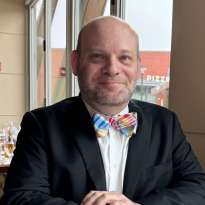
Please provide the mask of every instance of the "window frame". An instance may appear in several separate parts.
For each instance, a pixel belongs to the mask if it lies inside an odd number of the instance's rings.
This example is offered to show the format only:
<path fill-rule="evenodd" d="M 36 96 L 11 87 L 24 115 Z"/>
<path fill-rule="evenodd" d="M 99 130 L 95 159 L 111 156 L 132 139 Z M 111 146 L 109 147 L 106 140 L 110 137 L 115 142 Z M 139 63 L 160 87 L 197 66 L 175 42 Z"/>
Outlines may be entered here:
<path fill-rule="evenodd" d="M 79 32 L 80 24 L 80 8 L 81 0 L 71 0 L 67 1 L 66 8 L 66 72 L 66 97 L 74 96 L 79 93 L 78 83 L 76 77 L 72 73 L 70 67 L 70 60 L 69 60 L 71 52 L 76 46 L 77 38 Z M 40 0 L 29 0 L 25 2 L 27 10 L 27 35 L 28 37 L 26 45 L 27 49 L 27 75 L 28 79 L 27 84 L 28 90 L 27 92 L 29 97 L 27 102 L 28 106 L 28 110 L 31 110 L 37 108 L 37 85 L 36 78 L 37 80 L 36 67 L 37 67 L 36 62 L 36 41 L 35 34 L 36 30 L 35 25 L 35 13 L 34 8 L 35 4 Z M 52 97 L 51 93 L 52 87 L 52 78 L 51 49 L 51 0 L 43 0 L 44 6 L 44 44 L 45 48 L 44 52 L 45 78 L 44 82 L 45 96 L 44 105 L 46 106 L 52 104 Z"/>

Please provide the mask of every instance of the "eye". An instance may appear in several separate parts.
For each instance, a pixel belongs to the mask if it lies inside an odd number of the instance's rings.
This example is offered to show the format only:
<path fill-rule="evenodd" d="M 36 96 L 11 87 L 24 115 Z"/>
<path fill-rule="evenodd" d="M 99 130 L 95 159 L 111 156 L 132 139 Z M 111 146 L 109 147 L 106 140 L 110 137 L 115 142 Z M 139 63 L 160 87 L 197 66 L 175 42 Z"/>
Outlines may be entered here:
<path fill-rule="evenodd" d="M 120 57 L 120 61 L 125 64 L 128 64 L 132 62 L 132 57 L 129 55 L 121 55 Z"/>
<path fill-rule="evenodd" d="M 93 63 L 97 63 L 104 62 L 104 61 L 106 57 L 104 54 L 100 53 L 93 53 L 90 55 L 90 59 Z"/>

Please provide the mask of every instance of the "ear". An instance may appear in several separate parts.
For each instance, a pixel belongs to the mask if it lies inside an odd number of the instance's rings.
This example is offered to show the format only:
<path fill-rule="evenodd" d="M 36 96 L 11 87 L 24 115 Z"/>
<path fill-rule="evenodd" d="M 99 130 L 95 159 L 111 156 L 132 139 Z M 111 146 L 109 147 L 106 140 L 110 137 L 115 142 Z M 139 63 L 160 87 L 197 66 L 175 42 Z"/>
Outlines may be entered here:
<path fill-rule="evenodd" d="M 73 74 L 77 76 L 78 70 L 79 59 L 79 55 L 77 51 L 75 49 L 73 52 L 72 50 L 71 57 L 71 66 Z"/>

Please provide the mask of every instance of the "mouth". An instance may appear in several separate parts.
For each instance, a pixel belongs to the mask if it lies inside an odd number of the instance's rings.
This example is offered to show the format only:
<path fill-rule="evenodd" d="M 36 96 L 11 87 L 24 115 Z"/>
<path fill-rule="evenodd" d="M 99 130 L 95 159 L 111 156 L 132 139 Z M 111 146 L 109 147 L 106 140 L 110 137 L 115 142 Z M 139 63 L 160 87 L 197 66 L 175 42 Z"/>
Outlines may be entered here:
<path fill-rule="evenodd" d="M 98 83 L 102 84 L 109 85 L 122 84 L 126 84 L 124 82 L 114 81 L 103 81 Z"/>
<path fill-rule="evenodd" d="M 104 82 L 99 82 L 99 84 L 101 88 L 101 89 L 105 89 L 109 92 L 111 92 L 116 91 L 117 93 L 117 90 L 122 89 L 125 85 L 125 83 L 117 81 L 102 81 Z"/>

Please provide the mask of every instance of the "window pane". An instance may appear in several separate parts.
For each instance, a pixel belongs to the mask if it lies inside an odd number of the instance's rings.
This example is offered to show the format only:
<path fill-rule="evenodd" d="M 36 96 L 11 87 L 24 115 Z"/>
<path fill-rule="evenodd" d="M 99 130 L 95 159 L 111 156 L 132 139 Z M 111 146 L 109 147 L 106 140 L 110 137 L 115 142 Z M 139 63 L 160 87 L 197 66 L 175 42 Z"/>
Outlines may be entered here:
<path fill-rule="evenodd" d="M 63 99 L 66 97 L 66 44 L 66 0 L 53 0 L 52 3 L 52 7 L 53 13 L 51 29 L 51 38 L 52 58 L 52 103 L 54 103 Z"/>
<path fill-rule="evenodd" d="M 126 19 L 133 27 L 139 35 L 140 43 L 140 51 L 141 61 L 140 76 L 137 82 L 136 89 L 133 98 L 158 104 L 164 106 L 168 106 L 169 77 L 170 60 L 171 40 L 171 33 L 172 11 L 172 1 L 168 0 L 154 0 L 156 1 L 148 0 L 126 0 Z"/>
<path fill-rule="evenodd" d="M 111 4 L 110 0 L 107 0 L 106 3 L 104 10 L 104 11 L 103 15 L 106 16 L 110 15 L 110 2 Z"/>
<path fill-rule="evenodd" d="M 35 26 L 33 25 L 35 29 L 34 30 L 34 38 L 36 41 L 36 46 L 33 48 L 35 49 L 36 47 L 36 61 L 35 65 L 38 67 L 36 67 L 37 77 L 37 107 L 39 107 L 44 106 L 45 92 L 45 76 L 44 57 L 44 1 L 42 0 L 38 0 L 34 8 L 36 12 L 35 11 L 36 16 L 35 23 L 36 24 Z"/>

